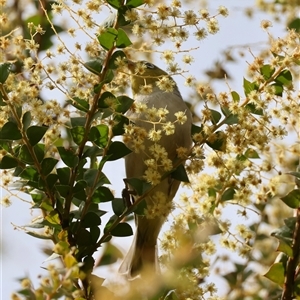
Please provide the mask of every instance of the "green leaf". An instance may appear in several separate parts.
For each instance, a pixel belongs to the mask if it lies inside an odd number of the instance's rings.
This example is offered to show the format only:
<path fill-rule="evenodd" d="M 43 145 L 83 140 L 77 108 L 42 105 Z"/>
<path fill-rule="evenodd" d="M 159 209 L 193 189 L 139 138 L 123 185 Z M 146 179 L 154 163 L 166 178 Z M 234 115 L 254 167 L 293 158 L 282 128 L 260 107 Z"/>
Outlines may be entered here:
<path fill-rule="evenodd" d="M 62 168 L 57 168 L 56 171 L 58 175 L 60 183 L 63 185 L 67 185 L 69 184 L 70 176 L 70 168 L 66 167 Z"/>
<path fill-rule="evenodd" d="M 71 123 L 72 127 L 75 127 L 80 126 L 84 127 L 86 123 L 86 118 L 84 117 L 73 117 L 75 118 L 70 118 Z"/>
<path fill-rule="evenodd" d="M 32 146 L 36 145 L 43 137 L 48 129 L 48 127 L 44 126 L 32 126 L 28 128 L 26 132 L 28 138 L 31 145 Z"/>
<path fill-rule="evenodd" d="M 252 159 L 256 159 L 260 158 L 258 154 L 254 149 L 250 148 L 248 148 L 245 153 L 244 152 L 245 157 Z"/>
<path fill-rule="evenodd" d="M 11 147 L 12 143 L 13 142 L 9 141 L 0 140 L 0 149 L 4 149 L 5 151 L 9 152 L 11 151 Z M 15 147 L 14 150 L 15 154 L 17 151 L 15 151 L 16 149 Z M 17 147 L 19 147 L 18 145 Z"/>
<path fill-rule="evenodd" d="M 299 180 L 300 178 L 300 172 L 290 172 L 286 173 L 289 174 L 298 178 Z"/>
<path fill-rule="evenodd" d="M 277 250 L 275 251 L 280 252 L 286 253 L 285 254 L 289 257 L 293 257 L 293 251 L 291 246 L 289 245 L 284 241 L 283 240 L 279 240 L 279 244 Z"/>
<path fill-rule="evenodd" d="M 84 139 L 85 131 L 85 127 L 81 126 L 76 126 L 78 127 L 73 127 L 70 129 L 73 140 L 77 145 L 80 145 Z"/>
<path fill-rule="evenodd" d="M 272 66 L 267 64 L 268 65 L 263 65 L 260 69 L 260 71 L 263 76 L 265 80 L 267 80 L 271 78 L 275 71 L 275 70 Z"/>
<path fill-rule="evenodd" d="M 87 186 L 87 182 L 83 180 L 79 180 L 78 183 L 77 181 L 73 189 L 73 192 L 76 193 L 82 192 L 82 190 L 84 190 Z"/>
<path fill-rule="evenodd" d="M 288 86 L 288 87 L 292 85 L 292 75 L 290 71 L 288 70 L 284 70 L 275 78 L 275 82 L 280 84 L 284 86 Z"/>
<path fill-rule="evenodd" d="M 77 240 L 78 246 L 90 246 L 91 244 L 91 235 L 89 231 L 83 228 L 81 228 L 78 232 L 77 236 Z"/>
<path fill-rule="evenodd" d="M 102 186 L 100 186 L 94 193 L 91 199 L 93 203 L 107 202 L 113 200 L 114 198 L 114 196 L 109 188 Z"/>
<path fill-rule="evenodd" d="M 44 158 L 41 164 L 41 170 L 43 175 L 47 175 L 51 172 L 58 162 L 58 160 L 50 157 L 46 157 L 48 158 Z"/>
<path fill-rule="evenodd" d="M 118 34 L 116 42 L 116 47 L 119 48 L 125 48 L 131 45 L 132 43 L 123 29 L 119 28 L 118 30 Z"/>
<path fill-rule="evenodd" d="M 26 145 L 22 145 L 22 146 L 19 152 L 18 158 L 23 162 L 27 164 L 32 164 L 34 163 L 34 159 L 31 154 Z"/>
<path fill-rule="evenodd" d="M 232 200 L 234 198 L 235 190 L 234 188 L 230 188 L 226 189 L 222 195 L 221 200 L 221 201 L 225 201 Z"/>
<path fill-rule="evenodd" d="M 273 236 L 280 240 L 284 241 L 286 243 L 290 246 L 292 246 L 293 236 L 296 220 L 296 218 L 294 217 L 283 220 L 285 221 L 285 225 L 279 228 L 272 232 L 271 231 L 271 236 Z"/>
<path fill-rule="evenodd" d="M 113 110 L 110 108 L 105 108 L 107 109 L 102 109 L 101 119 L 103 120 L 113 115 Z"/>
<path fill-rule="evenodd" d="M 87 185 L 86 181 L 82 180 L 79 180 L 75 185 L 73 189 L 74 197 L 74 198 L 78 199 L 82 201 L 86 201 L 87 197 L 85 189 L 86 189 Z"/>
<path fill-rule="evenodd" d="M 127 223 L 120 223 L 111 231 L 111 235 L 113 236 L 120 237 L 131 236 L 133 233 L 131 226 Z"/>
<path fill-rule="evenodd" d="M 240 101 L 240 97 L 238 93 L 236 91 L 232 91 L 231 94 L 232 98 L 234 102 L 239 102 Z"/>
<path fill-rule="evenodd" d="M 231 110 L 230 112 L 229 108 L 223 106 L 222 108 L 221 106 L 221 110 L 223 114 L 226 118 L 225 117 L 224 123 L 229 125 L 238 124 L 239 120 L 238 121 L 238 116 L 231 113 Z"/>
<path fill-rule="evenodd" d="M 215 125 L 219 122 L 221 118 L 221 114 L 217 111 L 212 109 L 209 109 L 211 114 L 211 120 L 214 125 Z"/>
<path fill-rule="evenodd" d="M 77 108 L 81 111 L 88 112 L 89 108 L 89 104 L 88 101 L 77 97 L 74 97 L 74 99 L 73 97 L 71 101 L 70 99 L 72 105 Z"/>
<path fill-rule="evenodd" d="M 281 286 L 283 286 L 285 279 L 285 269 L 282 263 L 274 263 L 269 270 L 264 276 L 269 279 L 273 282 L 278 284 Z"/>
<path fill-rule="evenodd" d="M 291 29 L 296 29 L 294 30 L 298 33 L 300 33 L 300 18 L 296 18 L 294 19 L 288 24 L 288 28 Z"/>
<path fill-rule="evenodd" d="M 114 121 L 114 125 L 112 129 L 113 134 L 114 136 L 123 135 L 125 131 L 124 128 L 125 123 L 127 126 L 129 123 L 129 119 L 126 117 L 122 115 L 116 115 L 113 120 Z"/>
<path fill-rule="evenodd" d="M 28 111 L 26 112 L 25 112 L 22 119 L 23 129 L 25 130 L 30 126 L 31 120 L 31 113 L 32 112 Z"/>
<path fill-rule="evenodd" d="M 26 297 L 26 299 L 36 299 L 36 297 L 34 293 L 29 288 L 25 288 L 17 291 L 18 293 L 19 294 Z"/>
<path fill-rule="evenodd" d="M 95 94 L 96 94 L 100 93 L 105 83 L 106 82 L 101 82 L 98 84 L 94 85 L 94 86 L 93 90 Z"/>
<path fill-rule="evenodd" d="M 244 88 L 244 92 L 246 96 L 251 92 L 255 90 L 257 90 L 258 87 L 256 83 L 255 82 L 251 83 L 251 82 L 244 78 L 243 86 Z"/>
<path fill-rule="evenodd" d="M 57 149 L 63 162 L 69 167 L 74 167 L 78 165 L 79 159 L 77 155 L 70 149 L 66 149 L 63 147 L 57 147 Z"/>
<path fill-rule="evenodd" d="M 23 225 L 24 227 L 31 228 L 39 229 L 44 227 L 44 226 L 41 221 L 34 221 L 34 222 L 29 224 Z"/>
<path fill-rule="evenodd" d="M 119 28 L 123 28 L 128 25 L 132 23 L 130 20 L 126 19 L 126 15 L 127 11 L 130 11 L 130 7 L 129 9 L 126 2 L 126 6 L 121 7 L 118 11 L 117 18 L 118 29 Z"/>
<path fill-rule="evenodd" d="M 212 149 L 220 151 L 225 151 L 226 149 L 226 134 L 222 131 L 218 131 L 215 133 L 215 137 L 213 141 L 208 141 L 206 142 L 208 146 L 210 146 Z"/>
<path fill-rule="evenodd" d="M 177 170 L 172 171 L 171 176 L 171 178 L 175 179 L 182 182 L 186 182 L 189 183 L 189 179 L 185 168 L 183 164 L 179 165 L 176 169 Z"/>
<path fill-rule="evenodd" d="M 97 169 L 88 169 L 90 170 L 86 170 L 86 172 L 84 174 L 83 178 L 87 183 L 88 186 L 91 187 L 95 186 L 96 182 L 97 183 L 100 173 L 101 172 Z"/>
<path fill-rule="evenodd" d="M 280 96 L 280 98 L 283 94 L 283 86 L 281 84 L 277 84 L 275 83 L 271 85 L 274 90 L 274 94 L 277 96 Z"/>
<path fill-rule="evenodd" d="M 5 106 L 8 104 L 4 101 L 2 93 L 0 91 L 0 106 Z"/>
<path fill-rule="evenodd" d="M 94 226 L 90 228 L 91 240 L 92 243 L 97 243 L 98 240 L 100 235 L 100 228 L 97 226 L 98 227 Z"/>
<path fill-rule="evenodd" d="M 95 60 L 91 60 L 85 63 L 84 64 L 85 67 L 91 72 L 99 76 L 101 73 L 102 69 L 102 65 L 103 61 L 99 59 L 93 59 Z"/>
<path fill-rule="evenodd" d="M 123 1 L 121 0 L 107 0 L 107 3 L 111 6 L 116 9 L 118 9 L 123 5 Z"/>
<path fill-rule="evenodd" d="M 116 112 L 123 113 L 124 113 L 131 107 L 134 102 L 134 100 L 126 96 L 120 96 L 116 98 L 118 102 L 116 109 L 115 107 Z"/>
<path fill-rule="evenodd" d="M 114 76 L 114 72 L 110 69 L 109 68 L 105 74 L 105 76 L 103 82 L 105 83 L 109 83 L 113 80 Z"/>
<path fill-rule="evenodd" d="M 43 144 L 37 144 L 33 147 L 34 151 L 34 152 L 37 158 L 38 162 L 40 162 L 44 159 L 45 149 L 45 145 Z"/>
<path fill-rule="evenodd" d="M 126 2 L 126 6 L 130 8 L 135 8 L 140 6 L 144 4 L 144 0 L 129 0 Z"/>
<path fill-rule="evenodd" d="M 52 236 L 48 235 L 41 234 L 37 232 L 29 231 L 25 231 L 25 233 L 29 235 L 39 239 L 43 239 L 47 240 L 52 239 Z"/>
<path fill-rule="evenodd" d="M 109 220 L 106 224 L 104 229 L 104 233 L 107 233 L 110 229 L 112 225 L 116 220 L 118 217 L 116 215 L 112 215 L 114 216 L 111 216 Z"/>
<path fill-rule="evenodd" d="M 250 103 L 249 102 L 246 106 L 247 109 L 253 114 L 259 115 L 263 115 L 264 113 L 263 114 L 263 109 L 258 108 L 260 109 L 258 109 L 255 105 L 256 104 Z"/>
<path fill-rule="evenodd" d="M 192 124 L 191 130 L 191 134 L 193 138 L 193 135 L 201 133 L 203 131 L 203 127 L 201 125 L 201 127 L 194 124 Z M 193 141 L 195 142 L 194 138 Z"/>
<path fill-rule="evenodd" d="M 5 83 L 5 82 L 8 77 L 9 76 L 12 64 L 10 63 L 1 63 L 0 66 L 0 83 Z"/>
<path fill-rule="evenodd" d="M 91 128 L 89 135 L 89 140 L 94 142 L 97 145 L 102 148 L 104 148 L 107 146 L 108 140 L 109 128 L 107 125 L 101 124 Z"/>
<path fill-rule="evenodd" d="M 136 207 L 134 210 L 134 213 L 137 215 L 145 216 L 143 215 L 145 215 L 145 211 L 147 208 L 147 203 L 144 198 Z"/>
<path fill-rule="evenodd" d="M 84 256 L 83 262 L 83 266 L 81 268 L 85 274 L 90 274 L 92 271 L 94 266 L 95 260 L 92 256 L 92 255 L 85 256 L 84 254 L 85 258 Z M 85 300 L 80 298 L 77 300 Z"/>
<path fill-rule="evenodd" d="M 53 173 L 50 173 L 46 178 L 46 182 L 49 188 L 52 189 L 58 180 L 58 175 Z"/>
<path fill-rule="evenodd" d="M 83 218 L 81 222 L 81 226 L 85 228 L 90 228 L 92 227 L 101 225 L 101 219 L 96 213 L 92 212 L 88 212 Z"/>
<path fill-rule="evenodd" d="M 294 189 L 286 196 L 280 199 L 286 204 L 286 205 L 292 208 L 299 208 L 300 204 L 300 189 Z"/>
<path fill-rule="evenodd" d="M 98 100 L 98 107 L 101 108 L 108 108 L 116 103 L 116 98 L 111 92 L 105 91 L 100 96 Z"/>
<path fill-rule="evenodd" d="M 208 191 L 208 196 L 214 198 L 216 198 L 217 193 L 215 189 L 213 188 L 209 188 Z"/>
<path fill-rule="evenodd" d="M 20 131 L 18 128 L 17 124 L 12 122 L 9 122 L 5 123 L 0 132 L 0 139 L 3 140 L 18 140 L 22 138 L 22 136 Z"/>
<path fill-rule="evenodd" d="M 100 44 L 104 49 L 108 51 L 113 48 L 116 40 L 118 36 L 118 32 L 116 29 L 112 28 L 107 28 L 105 32 L 104 32 L 98 36 L 98 40 Z M 116 0 L 114 1 L 119 2 L 119 0 Z"/>
<path fill-rule="evenodd" d="M 19 176 L 23 179 L 29 180 L 37 182 L 39 178 L 39 175 L 36 169 L 37 168 L 31 167 L 33 166 L 29 166 L 27 167 L 23 170 Z"/>
<path fill-rule="evenodd" d="M 98 156 L 102 156 L 103 152 L 104 151 L 97 146 L 85 146 L 85 150 L 83 154 L 84 159 L 85 158 L 88 157 L 93 158 Z"/>
<path fill-rule="evenodd" d="M 102 266 L 109 265 L 115 263 L 118 259 L 123 258 L 123 254 L 122 253 L 119 249 L 109 242 L 110 243 L 105 243 L 105 245 L 103 253 L 97 266 Z M 102 285 L 101 283 L 100 286 Z"/>
<path fill-rule="evenodd" d="M 119 141 L 116 141 L 112 142 L 107 152 L 108 161 L 113 161 L 121 158 L 131 153 L 132 151 L 123 143 Z"/>
<path fill-rule="evenodd" d="M 288 227 L 289 231 L 291 231 L 291 235 L 289 236 L 292 236 L 296 225 L 297 219 L 296 217 L 288 217 L 290 218 L 285 218 L 284 221 L 285 226 Z"/>
<path fill-rule="evenodd" d="M 112 203 L 112 207 L 113 211 L 115 214 L 115 215 L 119 216 L 124 212 L 127 207 L 125 201 L 121 198 L 116 198 L 114 199 L 113 199 L 111 203 Z"/>
<path fill-rule="evenodd" d="M 61 227 L 61 223 L 59 215 L 57 212 L 58 211 L 53 210 L 45 217 L 45 221 L 46 221 L 50 224 L 55 228 L 60 229 Z"/>
<path fill-rule="evenodd" d="M 147 182 L 144 180 L 137 178 L 126 178 L 125 181 L 128 184 L 136 191 L 138 195 L 143 195 L 150 187 L 151 189 L 151 184 Z"/>
<path fill-rule="evenodd" d="M 117 69 L 118 67 L 117 62 L 116 64 L 117 60 L 121 60 L 125 58 L 126 58 L 126 56 L 123 51 L 119 50 L 118 50 L 114 52 L 111 57 L 108 63 L 108 67 L 111 69 Z"/>
<path fill-rule="evenodd" d="M 0 169 L 11 169 L 17 167 L 19 163 L 18 164 L 18 160 L 11 156 L 7 155 L 3 156 L 3 157 L 0 162 Z"/>
<path fill-rule="evenodd" d="M 57 183 L 56 188 L 56 190 L 59 192 L 60 196 L 65 197 L 69 194 L 70 188 L 70 186 L 68 185 L 58 185 Z"/>

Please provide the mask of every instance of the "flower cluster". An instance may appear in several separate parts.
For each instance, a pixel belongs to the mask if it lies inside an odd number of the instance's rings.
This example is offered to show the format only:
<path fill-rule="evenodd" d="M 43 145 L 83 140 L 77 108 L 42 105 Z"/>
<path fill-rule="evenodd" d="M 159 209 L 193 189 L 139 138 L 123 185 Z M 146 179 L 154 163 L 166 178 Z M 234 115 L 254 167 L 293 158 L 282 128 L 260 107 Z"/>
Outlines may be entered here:
<path fill-rule="evenodd" d="M 163 218 L 161 219 L 167 218 L 170 212 L 173 208 L 172 199 L 168 199 L 168 197 L 163 193 L 161 191 L 157 191 L 153 196 L 147 198 L 147 207 L 145 210 L 145 215 L 148 219 Z"/>

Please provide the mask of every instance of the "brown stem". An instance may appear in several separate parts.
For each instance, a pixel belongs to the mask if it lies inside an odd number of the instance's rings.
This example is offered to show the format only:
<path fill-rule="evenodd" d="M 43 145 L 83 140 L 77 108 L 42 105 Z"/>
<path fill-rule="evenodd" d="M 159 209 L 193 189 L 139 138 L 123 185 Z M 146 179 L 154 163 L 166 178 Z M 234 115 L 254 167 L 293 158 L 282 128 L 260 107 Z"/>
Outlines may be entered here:
<path fill-rule="evenodd" d="M 101 93 L 101 91 L 99 91 L 94 97 L 91 109 L 88 111 L 85 126 L 85 134 L 81 143 L 79 146 L 78 151 L 78 156 L 79 160 L 80 160 L 83 154 L 84 148 L 88 140 L 88 137 L 93 119 L 94 116 L 98 108 L 98 100 Z M 70 190 L 65 202 L 64 214 L 63 219 L 63 227 L 68 227 L 69 221 L 69 216 L 73 195 L 73 187 L 76 180 L 77 175 L 78 171 L 78 166 L 76 166 L 71 172 L 71 177 L 69 182 Z M 107 62 L 104 67 L 102 72 L 99 77 L 99 83 L 103 82 L 104 79 L 108 70 L 108 62 L 114 50 L 114 48 L 113 48 L 108 51 L 106 61 Z"/>
<path fill-rule="evenodd" d="M 297 214 L 296 219 L 297 217 L 293 238 L 293 244 L 292 248 L 293 252 L 293 256 L 289 258 L 287 263 L 285 280 L 281 300 L 289 300 L 293 299 L 293 295 L 295 284 L 296 274 L 296 270 L 298 265 L 300 254 L 300 208 L 297 209 Z"/>

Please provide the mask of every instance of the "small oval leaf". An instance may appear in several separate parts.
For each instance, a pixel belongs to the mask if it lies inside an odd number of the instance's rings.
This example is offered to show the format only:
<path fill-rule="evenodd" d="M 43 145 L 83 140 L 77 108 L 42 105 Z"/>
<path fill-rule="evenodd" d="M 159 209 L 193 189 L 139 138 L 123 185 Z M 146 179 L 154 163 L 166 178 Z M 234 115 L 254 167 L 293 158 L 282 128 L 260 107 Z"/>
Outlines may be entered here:
<path fill-rule="evenodd" d="M 132 43 L 126 33 L 123 29 L 119 28 L 118 30 L 118 34 L 116 42 L 116 47 L 119 48 L 125 48 L 131 45 Z"/>
<path fill-rule="evenodd" d="M 108 157 L 107 161 L 113 161 L 123 157 L 131 153 L 132 151 L 123 143 L 119 141 L 114 141 L 116 142 L 112 142 L 107 153 L 107 157 Z"/>
<path fill-rule="evenodd" d="M 97 75 L 101 75 L 100 74 L 102 70 L 102 62 L 103 64 L 102 60 L 96 59 L 92 60 L 91 60 L 85 63 L 84 64 L 85 67 L 91 72 Z"/>
<path fill-rule="evenodd" d="M 43 137 L 46 132 L 48 129 L 48 127 L 44 126 L 32 126 L 28 128 L 26 132 L 28 138 L 31 145 L 32 146 L 36 145 Z"/>
<path fill-rule="evenodd" d="M 105 32 L 104 32 L 98 36 L 98 40 L 100 44 L 104 49 L 108 51 L 114 47 L 115 40 L 116 40 L 118 35 L 118 31 L 116 29 L 112 28 L 107 28 Z"/>
<path fill-rule="evenodd" d="M 112 228 L 111 234 L 112 236 L 121 237 L 129 236 L 133 235 L 133 232 L 131 226 L 127 223 L 119 223 L 113 230 Z"/>
<path fill-rule="evenodd" d="M 48 158 L 44 158 L 41 164 L 41 170 L 43 175 L 47 175 L 51 172 L 58 162 L 58 160 L 50 157 L 46 157 Z"/>
<path fill-rule="evenodd" d="M 18 166 L 18 161 L 14 157 L 7 155 L 6 155 L 1 159 L 0 164 L 0 169 L 9 169 L 14 168 Z"/>
<path fill-rule="evenodd" d="M 9 122 L 5 123 L 0 132 L 0 139 L 3 140 L 18 140 L 22 138 L 22 136 L 20 131 L 18 128 L 17 124 L 12 122 Z"/>
<path fill-rule="evenodd" d="M 275 283 L 276 283 L 282 286 L 284 284 L 285 276 L 285 269 L 282 263 L 274 263 L 269 270 L 264 276 L 269 279 Z"/>
<path fill-rule="evenodd" d="M 87 228 L 89 228 L 101 225 L 101 219 L 96 213 L 92 212 L 88 212 L 83 218 L 81 222 L 82 227 Z"/>
<path fill-rule="evenodd" d="M 221 114 L 217 111 L 212 109 L 210 109 L 211 116 L 211 120 L 214 125 L 215 125 L 219 122 L 221 118 Z"/>
<path fill-rule="evenodd" d="M 113 199 L 111 203 L 112 203 L 112 207 L 113 211 L 115 214 L 115 215 L 119 216 L 125 211 L 126 207 L 127 209 L 125 201 L 121 198 L 115 198 L 117 199 Z"/>
<path fill-rule="evenodd" d="M 280 199 L 285 203 L 285 204 L 292 208 L 299 208 L 300 206 L 300 189 L 294 189 L 286 196 Z"/>
<path fill-rule="evenodd" d="M 5 83 L 5 82 L 8 77 L 10 73 L 11 67 L 12 64 L 10 63 L 1 63 L 0 66 L 0 83 Z"/>
<path fill-rule="evenodd" d="M 69 167 L 74 167 L 78 164 L 79 160 L 78 155 L 77 157 L 71 149 L 66 149 L 63 147 L 57 147 L 57 149 L 63 162 Z"/>

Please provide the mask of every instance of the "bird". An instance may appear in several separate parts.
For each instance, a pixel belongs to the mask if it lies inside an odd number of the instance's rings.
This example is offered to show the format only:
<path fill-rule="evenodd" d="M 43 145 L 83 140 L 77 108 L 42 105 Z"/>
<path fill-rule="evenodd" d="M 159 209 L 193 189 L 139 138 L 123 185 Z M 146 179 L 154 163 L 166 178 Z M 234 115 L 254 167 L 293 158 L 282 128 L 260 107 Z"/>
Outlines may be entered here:
<path fill-rule="evenodd" d="M 127 62 L 131 75 L 131 85 L 134 102 L 133 108 L 127 112 L 127 117 L 137 126 L 147 133 L 148 135 L 143 141 L 143 145 L 141 150 L 132 151 L 129 155 L 125 156 L 125 169 L 127 178 L 145 178 L 145 174 L 150 165 L 146 163 L 152 155 L 151 149 L 157 149 L 162 151 L 165 161 L 174 163 L 178 158 L 177 149 L 180 147 L 190 151 L 192 144 L 191 132 L 192 120 L 192 115 L 183 99 L 175 82 L 169 74 L 152 63 L 145 61 L 138 61 L 136 62 L 128 60 Z M 166 209 L 162 214 L 154 214 L 154 216 L 140 215 L 135 214 L 136 231 L 132 244 L 118 271 L 129 279 L 134 279 L 142 275 L 144 270 L 149 270 L 155 274 L 160 272 L 158 260 L 157 243 L 158 236 L 170 210 Z M 159 204 L 169 207 L 180 185 L 180 181 L 173 179 L 171 175 L 162 178 L 159 183 L 155 185 L 149 194 L 145 198 L 146 206 L 159 206 Z M 169 122 L 174 123 L 174 134 L 161 133 L 161 139 L 153 141 L 149 138 L 149 134 L 153 128 L 153 123 L 145 121 L 147 118 L 147 112 L 135 108 L 139 105 L 146 104 L 148 109 L 156 111 L 161 109 L 163 111 L 167 110 L 169 112 L 162 118 L 165 124 Z M 175 122 L 177 118 L 175 114 L 179 112 L 184 112 L 186 121 L 182 124 Z M 165 79 L 169 84 L 166 92 L 160 88 L 159 83 Z M 155 130 L 162 130 L 163 124 L 155 124 Z M 130 148 L 130 141 L 123 141 Z M 145 93 L 145 87 L 151 88 Z M 166 201 L 162 204 L 158 201 Z M 138 197 L 133 194 L 133 198 Z"/>

